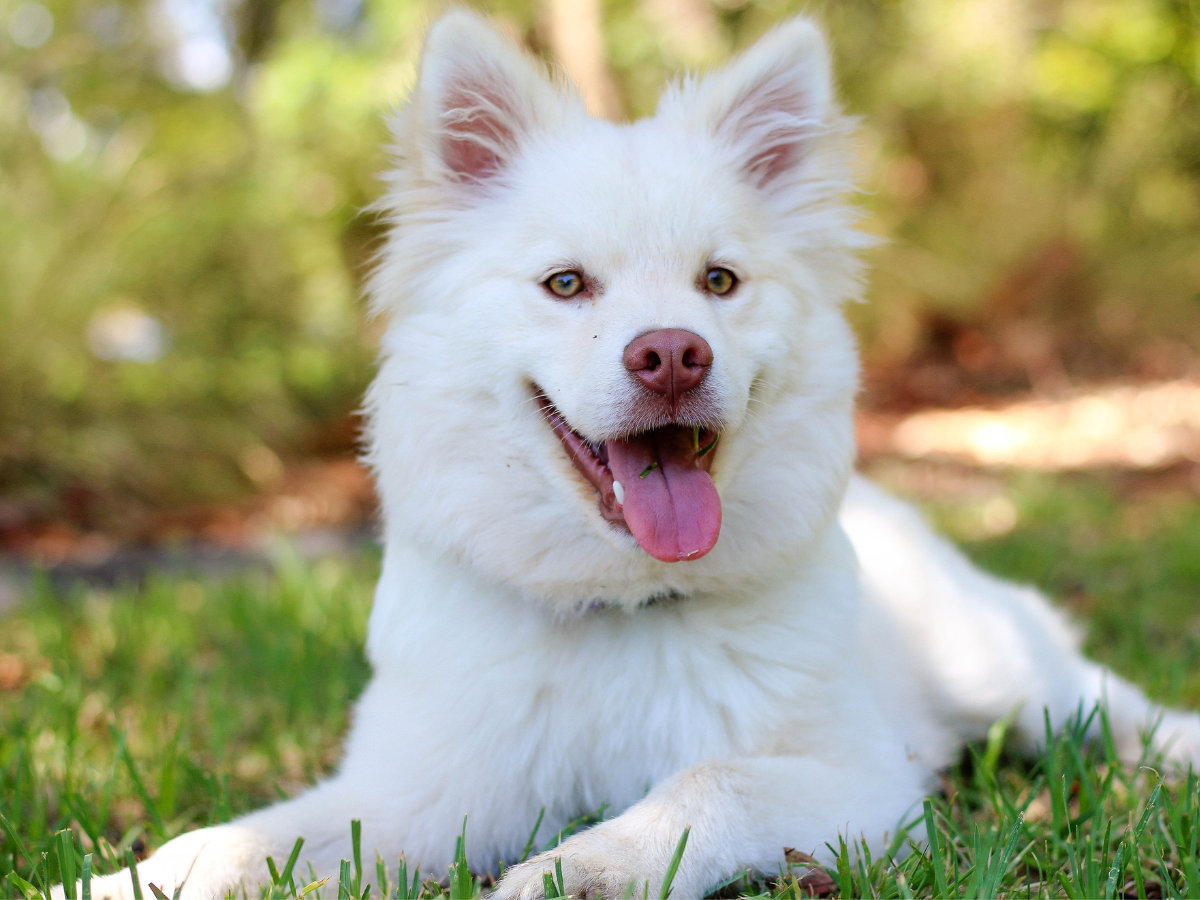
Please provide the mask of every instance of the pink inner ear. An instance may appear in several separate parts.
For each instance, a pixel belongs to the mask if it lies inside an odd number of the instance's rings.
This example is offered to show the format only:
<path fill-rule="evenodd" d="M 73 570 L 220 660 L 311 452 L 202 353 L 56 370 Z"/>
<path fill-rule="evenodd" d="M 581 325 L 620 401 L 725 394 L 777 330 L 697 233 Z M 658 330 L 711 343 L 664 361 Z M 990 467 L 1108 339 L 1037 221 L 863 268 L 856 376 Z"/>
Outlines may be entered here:
<path fill-rule="evenodd" d="M 764 187 L 797 165 L 803 159 L 803 144 L 815 123 L 806 117 L 805 96 L 796 82 L 797 73 L 784 73 L 754 85 L 733 106 L 721 127 L 730 132 L 736 142 L 750 151 L 743 164 L 745 171 L 759 187 Z"/>
<path fill-rule="evenodd" d="M 799 146 L 795 143 L 782 143 L 765 149 L 751 158 L 746 167 L 747 171 L 754 175 L 757 183 L 760 187 L 765 186 L 792 167 L 800 159 Z"/>
<path fill-rule="evenodd" d="M 482 181 L 492 176 L 502 168 L 514 141 L 513 121 L 517 118 L 510 100 L 485 72 L 462 73 L 448 85 L 445 93 L 442 118 L 445 123 L 440 143 L 440 152 L 445 163 L 452 172 L 464 179 Z"/>

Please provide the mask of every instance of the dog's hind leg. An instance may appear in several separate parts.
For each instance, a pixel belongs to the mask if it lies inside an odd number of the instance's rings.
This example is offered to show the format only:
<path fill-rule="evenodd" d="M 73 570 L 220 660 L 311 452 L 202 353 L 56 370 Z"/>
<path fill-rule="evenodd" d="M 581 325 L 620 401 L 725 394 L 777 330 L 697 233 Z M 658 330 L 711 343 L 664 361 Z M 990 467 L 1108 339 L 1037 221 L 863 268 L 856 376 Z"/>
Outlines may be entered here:
<path fill-rule="evenodd" d="M 1082 708 L 1086 716 L 1098 702 L 1105 706 L 1118 751 L 1126 760 L 1137 761 L 1142 751 L 1142 733 L 1154 729 L 1153 746 L 1171 761 L 1200 763 L 1200 716 L 1161 708 L 1130 683 L 1081 655 L 1076 629 L 1037 590 L 998 579 L 978 569 L 952 544 L 933 532 L 915 509 L 861 478 L 853 478 L 839 517 L 858 554 L 867 609 L 865 635 L 870 657 L 902 662 L 913 676 L 927 716 L 962 740 L 982 737 L 991 723 L 1015 712 L 1017 727 L 1029 747 L 1043 737 L 1045 712 L 1057 728 Z"/>

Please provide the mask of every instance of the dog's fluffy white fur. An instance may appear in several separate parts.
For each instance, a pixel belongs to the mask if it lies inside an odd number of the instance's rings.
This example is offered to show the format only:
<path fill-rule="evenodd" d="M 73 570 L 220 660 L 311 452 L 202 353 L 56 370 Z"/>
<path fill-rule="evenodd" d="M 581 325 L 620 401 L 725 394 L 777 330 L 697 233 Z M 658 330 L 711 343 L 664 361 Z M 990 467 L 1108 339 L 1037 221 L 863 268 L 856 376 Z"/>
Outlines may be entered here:
<path fill-rule="evenodd" d="M 848 124 L 836 106 L 827 48 L 818 27 L 801 17 L 779 27 L 724 69 L 668 89 L 655 117 L 623 126 L 589 118 L 578 96 L 474 13 L 452 12 L 430 30 L 414 97 L 395 123 L 396 161 L 385 202 L 391 232 L 370 289 L 375 309 L 388 319 L 380 372 L 369 394 L 371 458 L 383 502 L 386 550 L 367 642 L 374 675 L 357 707 L 339 773 L 299 797 L 232 822 L 177 837 L 140 866 L 141 881 L 193 899 L 257 892 L 268 854 L 281 861 L 302 834 L 305 858 L 324 876 L 350 856 L 349 820 L 361 818 L 364 855 L 444 873 L 465 814 L 471 862 L 494 871 L 517 860 L 541 808 L 543 840 L 575 816 L 608 803 L 611 818 L 504 872 L 496 897 L 540 897 L 543 873 L 560 857 L 568 892 L 617 898 L 630 882 L 658 884 L 685 825 L 692 829 L 673 895 L 694 898 L 745 866 L 775 872 L 786 845 L 821 854 L 840 833 L 881 847 L 966 741 L 1011 712 L 1026 743 L 1043 733 L 1043 709 L 1059 725 L 1080 707 L 1105 702 L 1122 753 L 1136 759 L 1142 731 L 1161 719 L 1153 741 L 1172 761 L 1200 761 L 1200 718 L 1154 707 L 1137 689 L 1082 657 L 1070 626 L 1038 593 L 982 574 L 902 503 L 852 474 L 856 350 L 840 306 L 859 297 L 861 236 L 848 202 Z M 711 471 L 724 511 L 719 543 L 702 560 L 660 563 L 597 512 L 597 493 L 573 467 L 535 400 L 535 384 L 577 432 L 594 442 L 622 436 L 634 386 L 620 357 L 635 336 L 668 326 L 701 334 L 713 348 L 709 408 L 722 433 Z M 584 269 L 597 285 L 584 299 L 555 299 L 540 283 L 562 267 Z M 699 291 L 696 279 L 715 259 L 741 279 L 728 298 Z M 126 871 L 94 882 L 95 896 L 132 896 Z"/>

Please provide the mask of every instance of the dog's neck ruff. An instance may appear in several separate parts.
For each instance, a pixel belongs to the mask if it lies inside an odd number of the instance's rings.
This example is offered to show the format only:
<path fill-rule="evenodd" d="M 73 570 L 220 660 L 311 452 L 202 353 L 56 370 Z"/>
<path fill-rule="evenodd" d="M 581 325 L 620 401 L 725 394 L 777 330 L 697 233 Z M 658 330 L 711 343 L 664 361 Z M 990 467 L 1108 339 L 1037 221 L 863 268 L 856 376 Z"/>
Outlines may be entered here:
<path fill-rule="evenodd" d="M 596 599 L 581 605 L 580 612 L 584 615 L 615 610 L 621 610 L 627 612 L 636 612 L 652 608 L 683 603 L 689 600 L 691 596 L 673 591 L 664 593 L 655 594 L 631 607 L 611 600 L 601 599 Z"/>

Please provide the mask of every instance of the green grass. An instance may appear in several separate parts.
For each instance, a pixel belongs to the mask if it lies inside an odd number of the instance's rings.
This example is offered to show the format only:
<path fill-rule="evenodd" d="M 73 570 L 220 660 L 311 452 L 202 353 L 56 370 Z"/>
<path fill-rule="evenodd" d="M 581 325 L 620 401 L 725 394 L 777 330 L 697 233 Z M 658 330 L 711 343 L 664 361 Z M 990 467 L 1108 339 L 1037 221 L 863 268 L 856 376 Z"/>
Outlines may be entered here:
<path fill-rule="evenodd" d="M 0 641 L 0 677 L 20 682 L 0 696 L 0 808 L 34 858 L 17 860 L 17 871 L 32 881 L 31 864 L 52 847 L 55 832 L 70 824 L 93 855 L 93 872 L 104 873 L 117 868 L 128 850 L 156 846 L 186 829 L 221 821 L 299 790 L 333 765 L 350 705 L 370 674 L 362 650 L 375 566 L 326 563 L 310 568 L 284 566 L 276 577 L 250 577 L 211 587 L 188 581 L 154 583 L 134 592 L 78 591 L 63 597 L 41 587 L 21 610 L 5 619 Z M 8 835 L 0 849 L 0 876 L 13 869 L 15 846 Z"/>
<path fill-rule="evenodd" d="M 362 648 L 376 562 L 363 559 L 282 567 L 274 576 L 249 576 L 212 584 L 165 580 L 131 591 L 80 590 L 61 595 L 42 585 L 0 628 L 0 809 L 7 824 L 0 851 L 0 895 L 14 897 L 60 879 L 60 859 L 77 874 L 110 872 L 184 830 L 219 821 L 294 793 L 333 766 L 350 703 L 369 676 Z M 1200 896 L 1200 786 L 1195 778 L 1164 784 L 1152 768 L 1120 766 L 1106 741 L 1085 744 L 1079 730 L 1054 737 L 1037 760 L 1017 759 L 1005 751 L 1005 728 L 999 722 L 986 745 L 972 747 L 945 776 L 944 789 L 893 843 L 891 854 L 873 859 L 842 843 L 837 867 L 816 871 L 797 854 L 792 868 L 769 880 L 734 879 L 719 896 L 797 897 L 821 879 L 839 896 Z M 988 568 L 1045 587 L 1087 620 L 1089 650 L 1166 702 L 1200 707 L 1200 504 L 1179 494 L 1121 502 L 1112 486 L 1097 478 L 1015 477 L 999 485 L 1017 513 L 1016 527 L 1002 537 L 973 538 L 971 503 L 929 502 L 930 514 Z M 387 883 L 389 895 L 475 896 L 485 889 L 469 869 L 469 822 L 450 873 L 404 872 L 404 889 Z M 386 872 L 358 858 L 346 862 L 339 880 L 307 895 L 360 896 L 368 883 L 377 898 Z M 299 895 L 309 879 L 280 859 L 272 896 Z"/>

